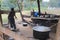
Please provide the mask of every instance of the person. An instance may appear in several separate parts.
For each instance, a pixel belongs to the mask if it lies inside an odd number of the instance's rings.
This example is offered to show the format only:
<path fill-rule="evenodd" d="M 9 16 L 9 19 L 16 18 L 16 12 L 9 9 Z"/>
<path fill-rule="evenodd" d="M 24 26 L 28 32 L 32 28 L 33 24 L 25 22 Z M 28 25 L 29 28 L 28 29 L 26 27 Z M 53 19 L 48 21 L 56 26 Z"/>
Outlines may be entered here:
<path fill-rule="evenodd" d="M 11 8 L 11 10 L 8 16 L 8 18 L 11 28 L 12 32 L 14 30 L 16 30 L 15 19 L 14 21 L 14 16 L 17 18 L 15 14 L 14 8 Z"/>
<path fill-rule="evenodd" d="M 31 16 L 37 17 L 38 16 L 38 12 L 35 12 L 34 9 L 31 11 Z"/>
<path fill-rule="evenodd" d="M 34 16 L 37 17 L 39 16 L 38 12 L 35 12 Z"/>
<path fill-rule="evenodd" d="M 34 16 L 34 11 L 35 13 L 34 9 L 32 10 L 31 11 L 31 16 Z"/>

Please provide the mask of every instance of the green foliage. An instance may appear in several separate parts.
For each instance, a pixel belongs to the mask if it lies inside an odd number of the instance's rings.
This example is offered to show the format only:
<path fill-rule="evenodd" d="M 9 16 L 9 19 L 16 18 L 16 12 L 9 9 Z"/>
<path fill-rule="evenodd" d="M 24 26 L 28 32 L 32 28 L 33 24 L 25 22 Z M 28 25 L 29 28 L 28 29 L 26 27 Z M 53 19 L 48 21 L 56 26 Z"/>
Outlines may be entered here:
<path fill-rule="evenodd" d="M 0 10 L 1 8 L 1 4 L 2 2 L 1 1 L 3 0 L 0 0 Z"/>
<path fill-rule="evenodd" d="M 29 0 L 32 1 L 37 1 L 35 0 Z"/>
<path fill-rule="evenodd" d="M 13 7 L 16 8 L 17 6 L 17 1 L 15 0 L 2 0 L 1 3 L 1 9 L 4 10 L 8 10 Z"/>
<path fill-rule="evenodd" d="M 1 1 L 0 4 L 1 4 L 1 8 L 2 10 L 9 10 L 11 7 L 14 7 L 15 9 L 18 9 L 17 0 L 3 0 L 3 1 L 0 0 Z M 33 8 L 36 9 L 37 6 L 37 3 L 36 0 L 20 0 L 21 1 L 19 5 L 20 5 L 21 10 L 24 7 L 24 9 L 27 9 L 27 10 L 33 9 Z M 40 1 L 42 1 L 40 0 Z M 1 3 L 1 2 L 3 2 Z M 24 5 L 23 5 L 24 4 Z"/>
<path fill-rule="evenodd" d="M 60 7 L 60 0 L 50 0 L 50 3 L 49 3 L 51 7 Z"/>
<path fill-rule="evenodd" d="M 14 9 L 17 5 L 17 1 L 15 0 L 9 0 L 8 6 L 10 7 L 14 7 Z"/>

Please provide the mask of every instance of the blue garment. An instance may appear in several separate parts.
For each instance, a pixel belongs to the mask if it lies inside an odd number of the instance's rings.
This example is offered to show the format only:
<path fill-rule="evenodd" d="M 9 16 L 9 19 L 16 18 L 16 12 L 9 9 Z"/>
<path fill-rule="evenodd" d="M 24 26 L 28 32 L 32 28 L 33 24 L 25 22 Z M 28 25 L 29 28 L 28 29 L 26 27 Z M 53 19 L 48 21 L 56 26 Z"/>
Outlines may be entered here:
<path fill-rule="evenodd" d="M 36 18 L 38 16 L 38 12 L 35 12 L 34 15 Z"/>

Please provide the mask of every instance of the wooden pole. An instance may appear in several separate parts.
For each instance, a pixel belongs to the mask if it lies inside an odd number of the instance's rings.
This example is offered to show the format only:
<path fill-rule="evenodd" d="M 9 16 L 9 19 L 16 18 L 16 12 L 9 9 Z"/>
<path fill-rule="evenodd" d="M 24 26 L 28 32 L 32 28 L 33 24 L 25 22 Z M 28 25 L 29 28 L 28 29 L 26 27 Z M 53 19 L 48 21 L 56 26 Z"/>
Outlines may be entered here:
<path fill-rule="evenodd" d="M 40 7 L 40 0 L 37 0 L 38 8 L 39 16 L 41 12 Z"/>
<path fill-rule="evenodd" d="M 0 14 L 0 19 L 1 25 L 3 25 L 1 13 Z"/>
<path fill-rule="evenodd" d="M 1 13 L 0 11 L 0 21 L 2 26 L 3 26 L 2 18 Z M 1 3 L 0 5 L 0 9 L 1 11 Z M 2 13 L 3 13 L 3 12 L 2 11 Z"/>

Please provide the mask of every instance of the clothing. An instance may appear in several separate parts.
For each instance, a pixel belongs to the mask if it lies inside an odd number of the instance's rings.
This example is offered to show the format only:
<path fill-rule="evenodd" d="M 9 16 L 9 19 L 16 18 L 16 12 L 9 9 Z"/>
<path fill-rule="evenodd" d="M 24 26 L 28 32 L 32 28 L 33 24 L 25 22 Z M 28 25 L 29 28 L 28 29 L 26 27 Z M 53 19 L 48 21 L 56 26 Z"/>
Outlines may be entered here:
<path fill-rule="evenodd" d="M 8 18 L 11 28 L 12 28 L 16 29 L 15 20 L 14 21 L 15 12 L 13 11 L 11 11 L 8 16 Z"/>
<path fill-rule="evenodd" d="M 34 16 L 37 17 L 38 16 L 38 12 L 34 12 Z"/>
<path fill-rule="evenodd" d="M 36 17 L 40 14 L 37 12 L 31 12 L 31 16 L 32 14 L 35 18 Z"/>
<path fill-rule="evenodd" d="M 15 16 L 15 11 L 11 11 L 9 14 L 8 18 L 10 18 L 11 16 L 11 18 Z"/>

